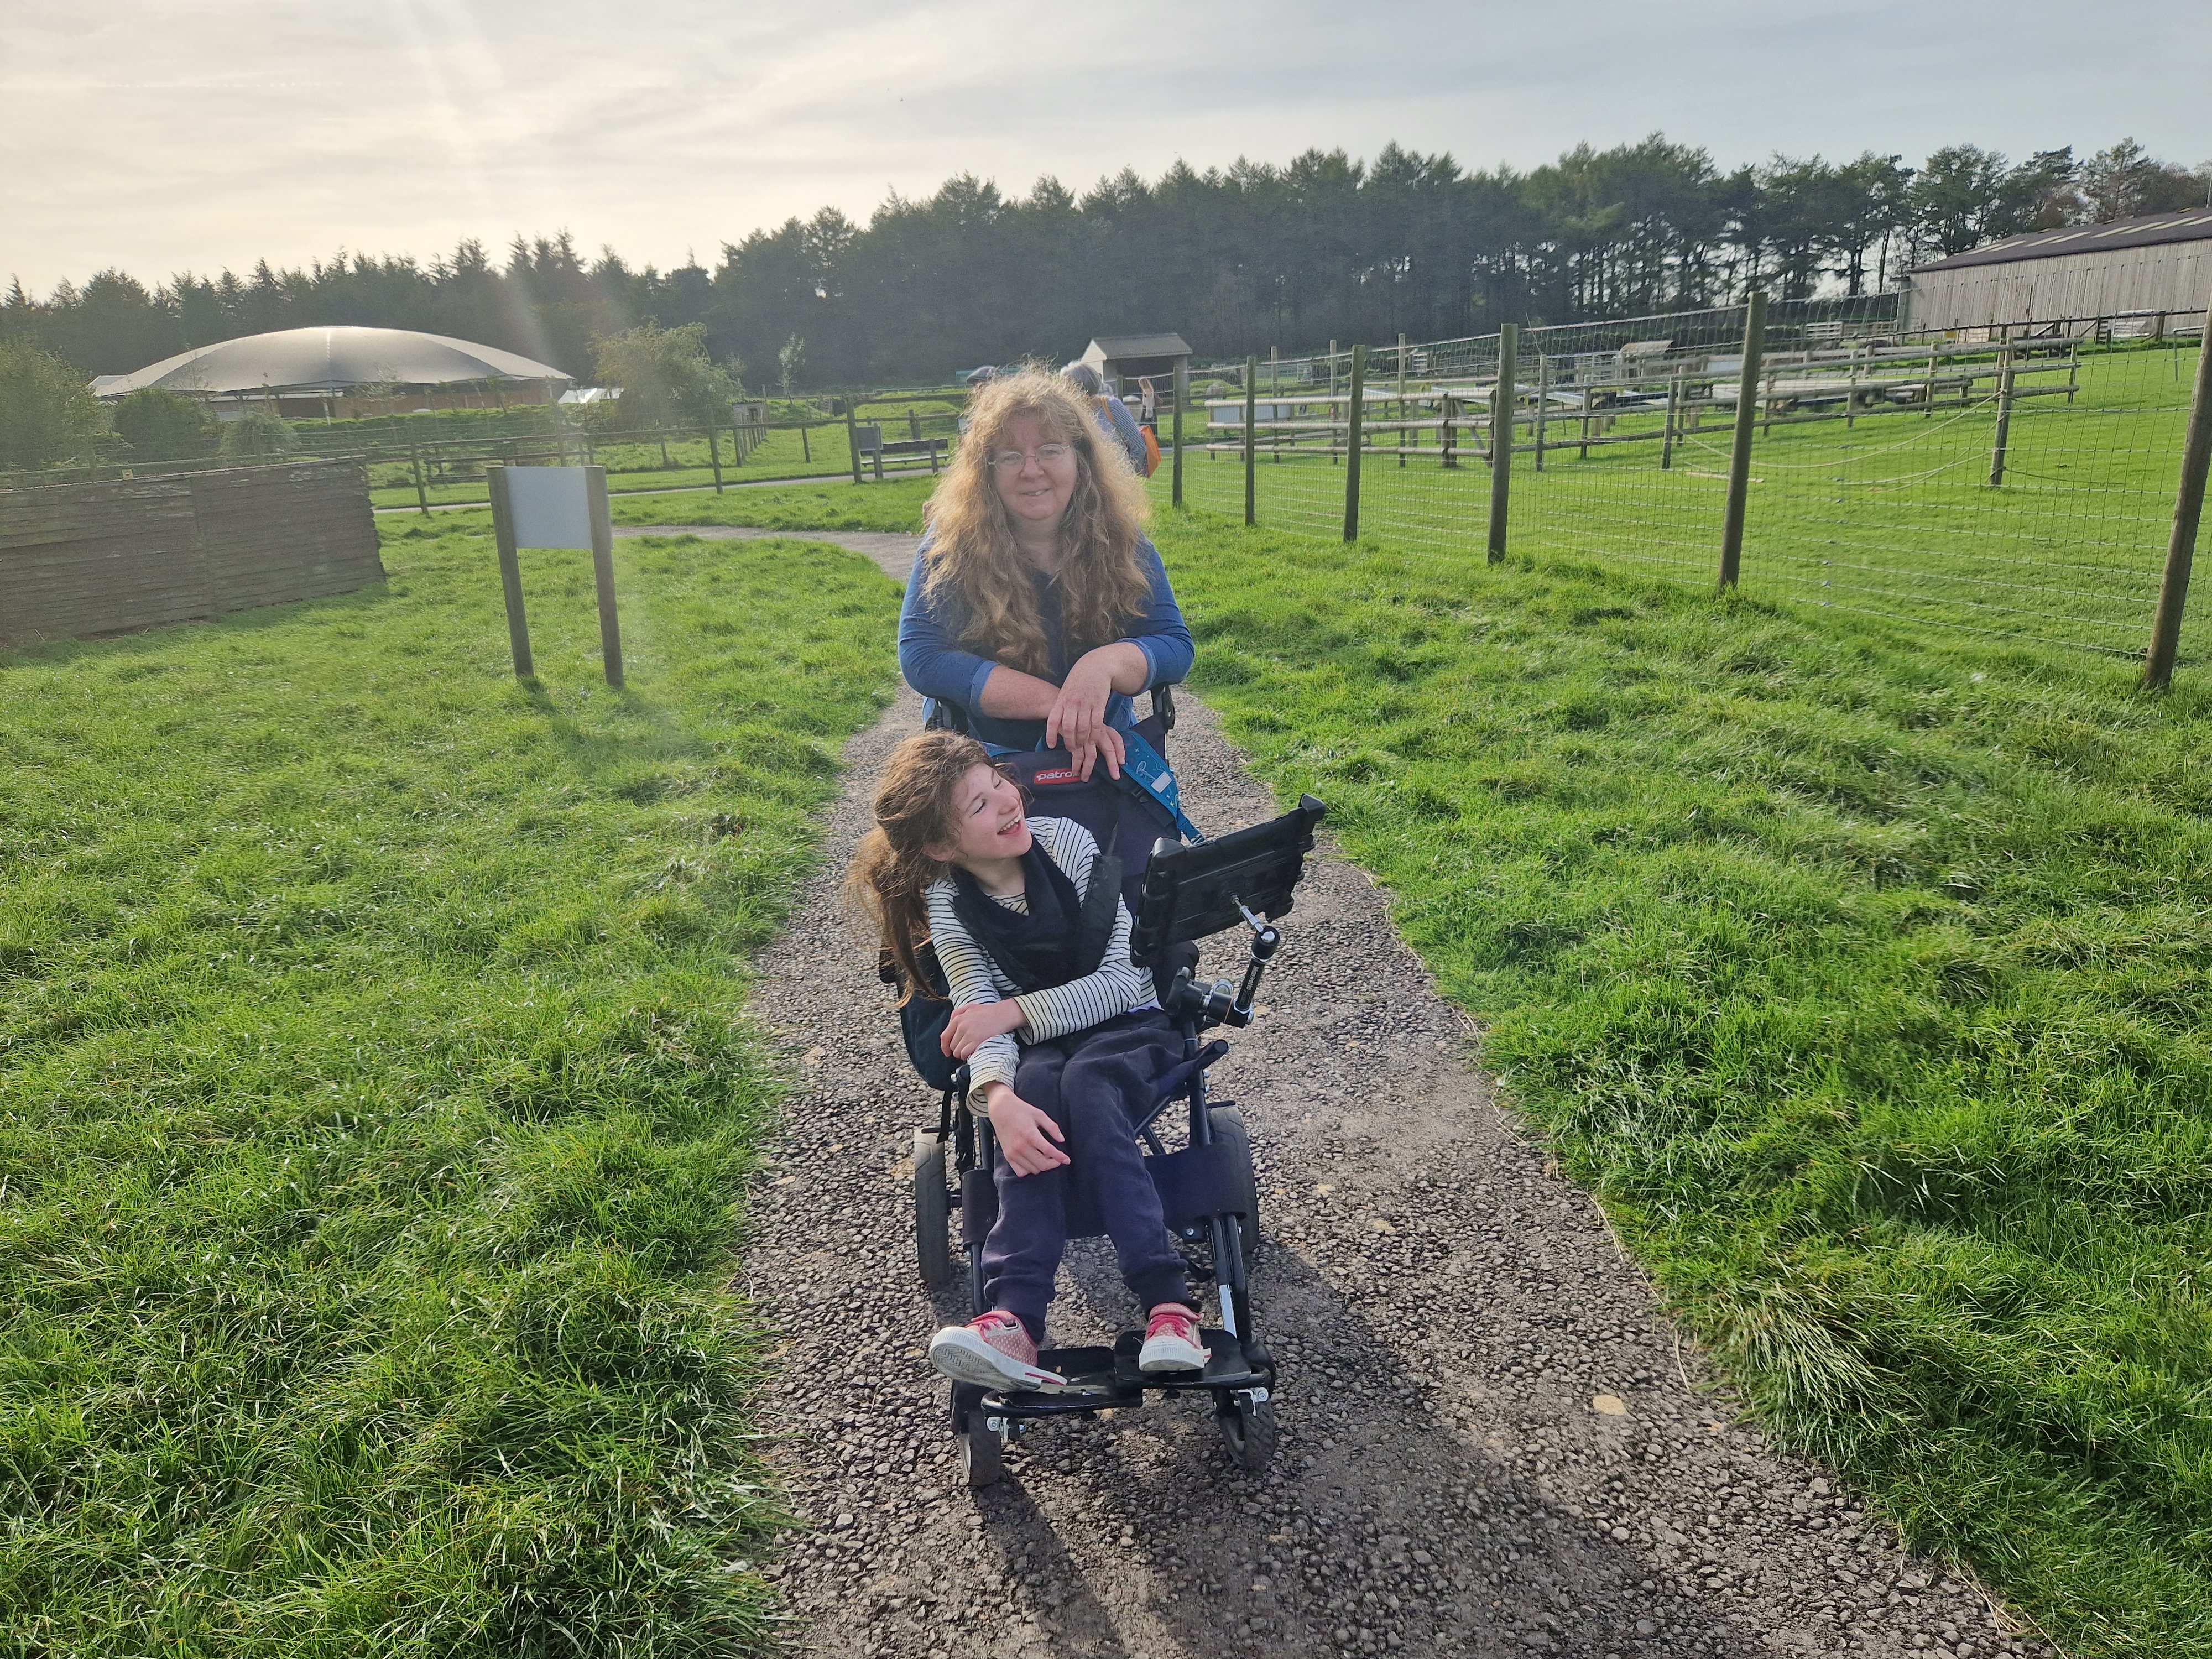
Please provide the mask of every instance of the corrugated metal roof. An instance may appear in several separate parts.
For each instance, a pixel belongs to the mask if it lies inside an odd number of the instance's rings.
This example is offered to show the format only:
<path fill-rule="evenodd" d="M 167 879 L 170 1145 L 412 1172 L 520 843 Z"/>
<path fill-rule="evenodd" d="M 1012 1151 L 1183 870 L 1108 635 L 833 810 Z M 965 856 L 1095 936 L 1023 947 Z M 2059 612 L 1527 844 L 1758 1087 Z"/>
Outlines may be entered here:
<path fill-rule="evenodd" d="M 2067 227 L 2009 238 L 1915 268 L 1911 274 L 2160 244 L 2212 239 L 2212 209 L 2195 209 L 2185 211 L 2143 216 L 2100 225 Z"/>
<path fill-rule="evenodd" d="M 1173 333 L 1158 333 L 1131 337 L 1098 337 L 1091 341 L 1091 349 L 1107 360 L 1115 360 L 1191 355 L 1192 349 L 1179 335 Z"/>

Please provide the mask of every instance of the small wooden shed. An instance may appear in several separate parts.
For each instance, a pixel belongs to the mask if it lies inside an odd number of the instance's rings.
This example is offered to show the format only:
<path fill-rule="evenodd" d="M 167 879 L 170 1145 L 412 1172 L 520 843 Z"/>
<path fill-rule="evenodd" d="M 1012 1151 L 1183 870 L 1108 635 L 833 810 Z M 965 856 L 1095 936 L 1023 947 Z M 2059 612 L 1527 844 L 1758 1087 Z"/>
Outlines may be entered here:
<path fill-rule="evenodd" d="M 1094 337 L 1080 360 L 1097 368 L 1110 391 L 1121 394 L 1130 392 L 1140 378 L 1152 378 L 1158 384 L 1170 380 L 1178 367 L 1188 363 L 1193 349 L 1179 335 L 1170 332 L 1125 337 Z"/>

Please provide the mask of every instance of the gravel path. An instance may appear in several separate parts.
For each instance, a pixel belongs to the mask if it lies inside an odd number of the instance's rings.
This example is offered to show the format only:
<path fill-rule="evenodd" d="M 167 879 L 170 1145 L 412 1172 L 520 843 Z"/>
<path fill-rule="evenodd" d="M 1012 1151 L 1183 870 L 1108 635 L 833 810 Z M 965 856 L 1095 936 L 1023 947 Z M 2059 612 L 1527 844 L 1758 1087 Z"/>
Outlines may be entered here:
<path fill-rule="evenodd" d="M 1213 1074 L 1253 1128 L 1267 1237 L 1254 1263 L 1258 1317 L 1280 1365 L 1281 1451 L 1265 1476 L 1240 1475 L 1220 1449 L 1204 1396 L 1030 1430 L 999 1486 L 973 1493 L 962 1484 L 941 1385 L 920 1358 L 929 1329 L 967 1312 L 959 1286 L 933 1302 L 914 1271 L 908 1157 L 935 1103 L 907 1066 L 868 952 L 849 942 L 834 890 L 883 757 L 920 719 L 906 693 L 855 739 L 824 862 L 789 930 L 765 956 L 755 1006 L 800 1074 L 778 1155 L 753 1192 L 745 1286 L 783 1340 L 767 1403 L 798 1510 L 814 1522 L 776 1569 L 807 1656 L 1179 1659 L 1204 1655 L 1908 1655 L 2047 1654 L 2047 1647 L 2003 1635 L 1979 1589 L 1911 1559 L 1820 1471 L 1765 1447 L 1678 1341 L 1587 1195 L 1549 1170 L 1542 1150 L 1494 1102 L 1470 1030 L 1389 927 L 1383 896 L 1358 868 L 1330 854 L 1313 864 L 1256 1023 Z M 1274 806 L 1195 698 L 1184 698 L 1175 758 L 1193 815 L 1217 833 L 1271 816 Z M 1054 1316 L 1056 1340 L 1099 1340 L 1133 1318 L 1102 1240 L 1075 1246 Z M 903 577 L 911 538 L 817 532 Z M 1217 947 L 1209 970 L 1236 971 Z"/>

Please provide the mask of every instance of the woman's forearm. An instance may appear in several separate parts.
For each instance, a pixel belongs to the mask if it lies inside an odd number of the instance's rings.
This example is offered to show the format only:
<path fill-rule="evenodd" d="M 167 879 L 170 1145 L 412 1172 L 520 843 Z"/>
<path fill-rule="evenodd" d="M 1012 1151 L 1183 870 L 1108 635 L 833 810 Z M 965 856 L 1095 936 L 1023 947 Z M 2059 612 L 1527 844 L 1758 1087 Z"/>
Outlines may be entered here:
<path fill-rule="evenodd" d="M 980 699 L 981 712 L 990 718 L 1007 720 L 1048 718 L 1059 699 L 1060 689 L 1048 681 L 998 664 L 993 667 Z"/>
<path fill-rule="evenodd" d="M 1152 662 L 1143 649 L 1132 641 L 1124 641 L 1103 647 L 1089 654 L 1103 659 L 1111 671 L 1111 690 L 1121 695 L 1133 696 L 1146 690 L 1152 683 Z"/>
<path fill-rule="evenodd" d="M 1062 689 L 1044 679 L 1000 665 L 994 666 L 981 692 L 981 710 L 985 715 L 1000 719 L 1044 719 L 1049 716 L 1062 696 Z M 1081 660 L 1095 659 L 1109 671 L 1110 689 L 1117 694 L 1134 696 L 1151 685 L 1151 661 L 1140 647 L 1126 641 L 1097 648 Z"/>

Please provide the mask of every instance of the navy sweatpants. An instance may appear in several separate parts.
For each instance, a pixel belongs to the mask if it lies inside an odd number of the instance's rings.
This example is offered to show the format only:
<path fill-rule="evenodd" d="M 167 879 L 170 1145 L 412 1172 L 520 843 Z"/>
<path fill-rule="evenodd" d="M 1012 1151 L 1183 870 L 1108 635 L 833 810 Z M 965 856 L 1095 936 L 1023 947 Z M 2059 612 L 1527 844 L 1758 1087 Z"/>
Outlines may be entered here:
<path fill-rule="evenodd" d="M 1024 1048 L 1012 1086 L 1018 1097 L 1048 1114 L 1063 1131 L 1069 1164 L 1031 1176 L 1018 1176 L 1000 1155 L 994 1172 L 1000 1212 L 985 1242 L 982 1261 L 987 1302 L 1019 1316 L 1032 1337 L 1041 1342 L 1073 1212 L 1094 1214 L 1114 1243 L 1121 1275 L 1143 1307 L 1188 1299 L 1187 1269 L 1165 1227 L 1161 1203 L 1135 1139 L 1132 1111 L 1150 1106 L 1160 1079 L 1182 1059 L 1181 1042 L 1164 1013 L 1148 1011 L 1123 1015 L 1071 1036 Z"/>

